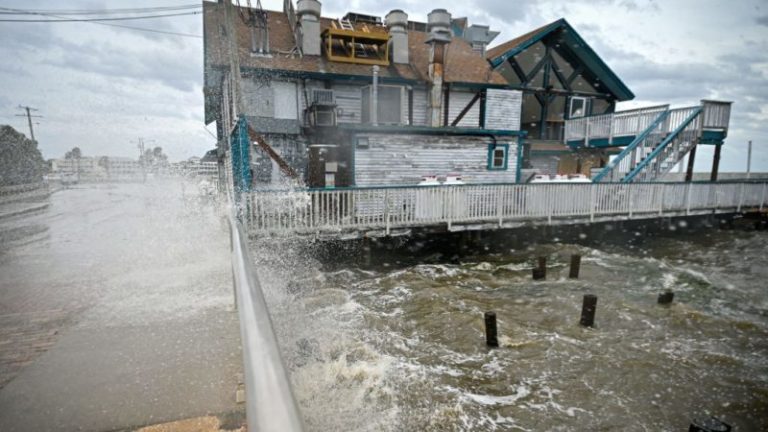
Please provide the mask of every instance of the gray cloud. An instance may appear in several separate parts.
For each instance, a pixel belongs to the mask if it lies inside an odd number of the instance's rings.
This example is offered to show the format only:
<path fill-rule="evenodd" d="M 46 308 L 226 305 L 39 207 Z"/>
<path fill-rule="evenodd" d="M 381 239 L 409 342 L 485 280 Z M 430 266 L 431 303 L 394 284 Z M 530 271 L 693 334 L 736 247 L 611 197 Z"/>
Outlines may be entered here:
<path fill-rule="evenodd" d="M 763 26 L 767 26 L 768 28 L 768 15 L 764 15 L 766 16 L 757 17 L 755 20 L 757 24 Z"/>

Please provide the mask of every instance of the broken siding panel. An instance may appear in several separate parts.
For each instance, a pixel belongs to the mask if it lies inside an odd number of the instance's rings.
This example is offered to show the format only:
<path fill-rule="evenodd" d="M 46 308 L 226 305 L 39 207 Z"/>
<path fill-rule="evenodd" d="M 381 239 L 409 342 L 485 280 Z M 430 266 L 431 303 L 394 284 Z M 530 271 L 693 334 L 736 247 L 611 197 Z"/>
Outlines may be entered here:
<path fill-rule="evenodd" d="M 422 88 L 413 88 L 413 125 L 423 126 L 427 125 L 427 94 L 426 89 Z"/>
<path fill-rule="evenodd" d="M 486 110 L 485 129 L 511 130 L 520 130 L 521 111 L 522 99 L 522 92 L 515 90 L 488 89 L 486 95 Z"/>
<path fill-rule="evenodd" d="M 451 125 L 466 106 L 471 102 L 475 95 L 475 92 L 459 91 L 455 91 L 451 90 L 449 98 L 449 125 Z M 476 128 L 480 126 L 479 118 L 480 112 L 480 101 L 478 100 L 473 104 L 472 108 L 468 111 L 457 125 L 459 127 Z"/>
<path fill-rule="evenodd" d="M 414 135 L 368 135 L 368 148 L 356 148 L 355 153 L 355 182 L 356 186 L 417 185 L 423 175 L 445 175 L 451 173 L 461 174 L 466 183 L 515 182 L 517 147 L 516 142 L 499 141 L 499 144 L 509 144 L 508 157 L 508 170 L 488 171 L 488 148 L 489 140 L 481 137 L 441 137 Z"/>

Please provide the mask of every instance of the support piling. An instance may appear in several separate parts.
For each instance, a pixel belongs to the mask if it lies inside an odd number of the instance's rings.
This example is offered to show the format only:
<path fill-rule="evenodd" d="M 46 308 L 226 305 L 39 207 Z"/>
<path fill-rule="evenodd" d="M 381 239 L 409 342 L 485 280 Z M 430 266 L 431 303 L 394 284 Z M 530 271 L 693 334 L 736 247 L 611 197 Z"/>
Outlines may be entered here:
<path fill-rule="evenodd" d="M 583 302 L 580 323 L 581 326 L 590 327 L 594 326 L 594 320 L 596 309 L 597 300 L 597 296 L 591 294 L 587 294 L 583 296 Z"/>
<path fill-rule="evenodd" d="M 495 312 L 491 312 L 489 311 L 484 314 L 485 325 L 486 341 L 487 346 L 492 347 L 498 347 L 497 325 L 496 320 L 496 316 Z"/>

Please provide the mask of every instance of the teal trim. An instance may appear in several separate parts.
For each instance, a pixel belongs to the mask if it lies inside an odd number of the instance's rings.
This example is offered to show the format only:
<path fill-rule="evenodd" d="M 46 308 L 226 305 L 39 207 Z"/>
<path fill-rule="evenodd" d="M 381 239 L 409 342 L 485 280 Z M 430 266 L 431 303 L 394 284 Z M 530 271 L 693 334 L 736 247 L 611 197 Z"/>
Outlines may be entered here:
<path fill-rule="evenodd" d="M 475 136 L 521 136 L 525 135 L 525 131 L 520 131 L 489 129 L 450 127 L 436 127 L 401 125 L 379 125 L 353 124 L 340 124 L 336 127 L 341 130 L 349 131 L 355 133 L 375 133 L 398 134 L 440 135 Z"/>
<path fill-rule="evenodd" d="M 509 144 L 488 143 L 487 164 L 487 169 L 490 171 L 504 171 L 508 170 L 509 148 Z M 493 167 L 494 155 L 494 151 L 499 148 L 503 148 L 504 152 L 503 167 Z"/>
<path fill-rule="evenodd" d="M 523 153 L 523 137 L 518 137 L 517 143 L 518 149 L 517 147 L 516 174 L 516 178 L 515 182 L 520 184 L 522 177 Z"/>
<path fill-rule="evenodd" d="M 241 66 L 241 72 L 245 74 L 252 73 L 265 76 L 270 76 L 284 78 L 313 79 L 322 80 L 355 81 L 366 82 L 370 83 L 372 80 L 372 75 L 362 75 L 346 74 L 288 70 Z M 380 76 L 378 80 L 382 83 L 388 83 L 412 85 L 423 83 L 423 81 L 396 77 Z M 218 67 L 224 69 L 228 69 L 228 67 L 222 65 Z"/>
<path fill-rule="evenodd" d="M 637 138 L 633 135 L 614 137 L 612 141 L 607 138 L 602 138 L 590 139 L 588 147 L 595 147 L 599 148 L 625 146 L 630 144 Z"/>
<path fill-rule="evenodd" d="M 253 73 L 266 76 L 274 77 L 300 79 L 311 79 L 362 82 L 370 83 L 373 80 L 370 74 L 365 75 L 345 74 L 325 72 L 317 72 L 277 69 L 241 66 L 242 73 Z M 474 89 L 492 88 L 501 89 L 510 89 L 511 87 L 507 84 L 498 84 L 477 82 L 451 81 L 451 85 L 463 88 Z M 427 85 L 429 81 L 398 77 L 384 76 L 379 75 L 379 79 L 380 83 L 411 85 Z M 216 69 L 229 70 L 228 66 L 218 65 Z"/>
<path fill-rule="evenodd" d="M 702 111 L 702 107 L 698 107 L 686 120 L 660 143 L 657 147 L 622 180 L 622 182 L 631 182 L 633 178 L 647 166 L 651 160 L 652 160 L 671 142 L 676 138 L 679 133 L 693 121 Z"/>
<path fill-rule="evenodd" d="M 668 117 L 670 111 L 666 110 L 661 113 L 654 121 L 651 125 L 642 132 L 610 163 L 594 177 L 593 182 L 598 182 L 619 164 L 623 158 L 630 154 L 639 144 L 643 142 L 652 131 L 663 121 Z"/>
<path fill-rule="evenodd" d="M 584 147 L 584 141 L 586 140 L 568 140 L 570 141 L 566 141 L 566 145 L 571 148 L 574 149 L 581 148 L 579 147 Z"/>
<path fill-rule="evenodd" d="M 234 129 L 235 133 L 230 138 L 230 147 L 232 162 L 234 188 L 238 192 L 247 192 L 251 190 L 252 180 L 250 166 L 250 140 L 248 134 L 248 126 L 244 115 L 240 114 L 237 124 Z"/>
<path fill-rule="evenodd" d="M 556 30 L 563 29 L 562 35 L 566 41 L 565 46 L 575 56 L 591 71 L 597 76 L 616 97 L 620 101 L 633 100 L 635 96 L 622 80 L 615 74 L 565 19 L 561 18 L 543 28 L 538 32 L 501 55 L 489 60 L 494 69 L 499 67 L 510 58 L 518 54 L 544 38 Z"/>
<path fill-rule="evenodd" d="M 701 138 L 698 144 L 715 145 L 722 145 L 724 142 L 724 140 L 727 135 L 725 131 L 709 130 L 703 130 Z"/>

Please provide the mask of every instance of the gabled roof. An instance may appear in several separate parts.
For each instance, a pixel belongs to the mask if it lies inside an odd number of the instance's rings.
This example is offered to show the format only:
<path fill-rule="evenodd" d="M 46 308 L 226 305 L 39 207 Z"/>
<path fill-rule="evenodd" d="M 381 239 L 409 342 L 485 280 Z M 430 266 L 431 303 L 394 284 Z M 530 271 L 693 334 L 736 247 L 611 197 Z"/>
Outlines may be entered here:
<path fill-rule="evenodd" d="M 488 50 L 486 56 L 493 67 L 497 68 L 511 57 L 523 51 L 553 33 L 560 32 L 566 41 L 560 48 L 567 51 L 578 59 L 587 69 L 600 78 L 610 92 L 620 101 L 630 100 L 634 98 L 634 94 L 581 37 L 565 19 L 561 19 L 538 28 Z"/>
<path fill-rule="evenodd" d="M 235 14 L 235 22 L 241 68 L 300 74 L 315 76 L 323 75 L 331 78 L 335 75 L 341 78 L 371 77 L 371 66 L 365 65 L 330 61 L 324 55 L 300 57 L 289 53 L 295 48 L 294 36 L 285 13 L 274 11 L 267 11 L 270 56 L 255 56 L 250 54 L 250 32 L 247 25 Z M 507 83 L 502 75 L 491 68 L 483 57 L 472 51 L 470 44 L 461 38 L 454 37 L 447 51 L 444 81 L 454 83 L 481 84 L 504 87 Z M 428 76 L 429 46 L 425 43 L 428 33 L 413 30 L 408 31 L 410 64 L 397 64 L 393 63 L 380 69 L 379 76 L 384 80 L 400 80 L 418 82 L 427 82 Z M 228 65 L 226 37 L 224 30 L 225 17 L 223 6 L 216 3 L 204 2 L 204 39 L 206 67 Z M 333 19 L 321 17 L 321 33 L 330 26 Z M 382 27 L 376 28 L 369 25 L 369 31 L 387 31 Z"/>

